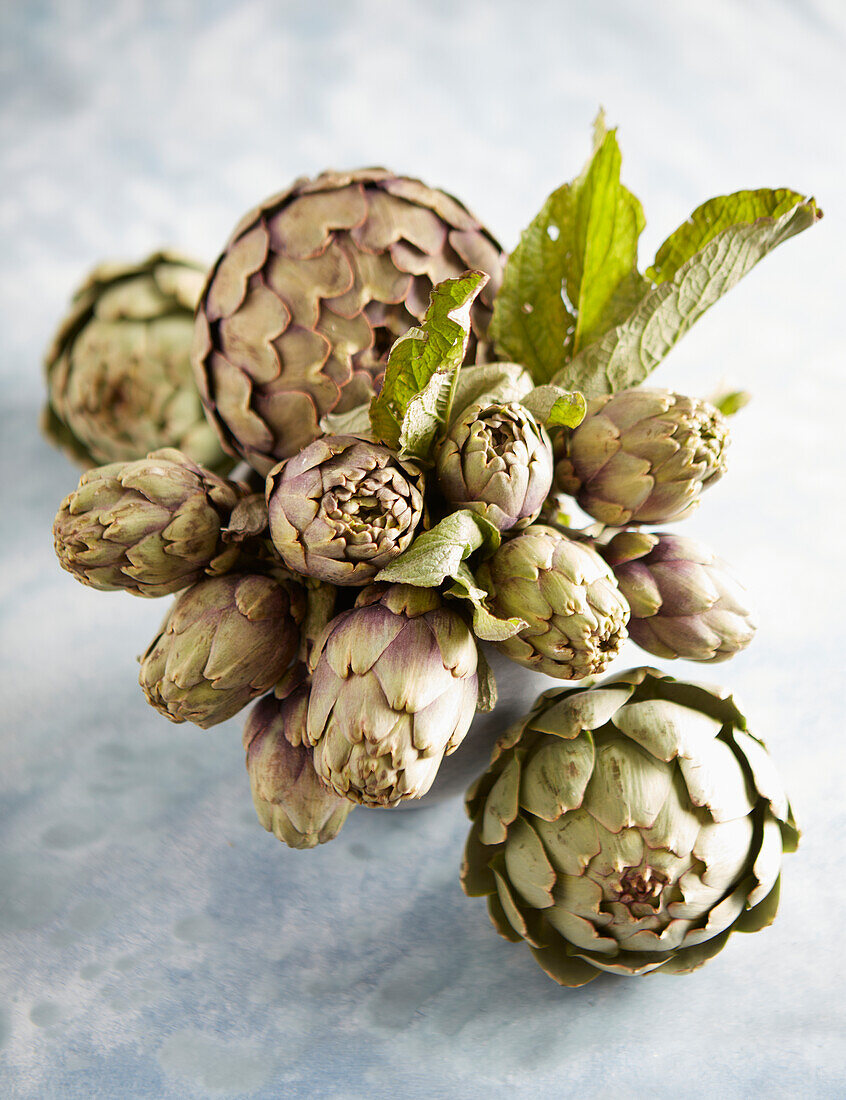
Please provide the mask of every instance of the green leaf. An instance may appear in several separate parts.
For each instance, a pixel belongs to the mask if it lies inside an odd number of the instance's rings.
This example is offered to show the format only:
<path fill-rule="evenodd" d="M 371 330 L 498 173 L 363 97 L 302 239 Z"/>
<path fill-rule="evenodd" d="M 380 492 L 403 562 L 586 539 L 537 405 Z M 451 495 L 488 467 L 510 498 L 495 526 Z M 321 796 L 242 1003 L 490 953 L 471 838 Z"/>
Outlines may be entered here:
<path fill-rule="evenodd" d="M 676 269 L 671 280 L 660 283 L 645 296 L 627 319 L 580 353 L 552 381 L 569 389 L 579 389 L 588 397 L 614 392 L 640 384 L 695 322 L 769 252 L 783 241 L 809 227 L 821 216 L 814 199 L 799 203 L 777 217 L 761 217 L 752 222 L 728 227 L 709 240 L 702 249 Z"/>
<path fill-rule="evenodd" d="M 455 577 L 463 561 L 477 550 L 483 549 L 486 554 L 494 553 L 502 540 L 498 529 L 487 520 L 468 509 L 462 509 L 448 515 L 433 528 L 417 536 L 409 547 L 378 573 L 375 580 L 393 583 L 406 583 L 426 588 L 439 586 L 448 577 Z"/>
<path fill-rule="evenodd" d="M 620 182 L 621 155 L 614 130 L 606 132 L 601 112 L 595 124 L 595 150 L 581 176 L 553 192 L 523 235 L 506 266 L 502 287 L 496 299 L 491 329 L 492 338 L 500 350 L 527 367 L 538 384 L 548 382 L 580 348 L 617 323 L 622 311 L 630 308 L 633 294 L 646 288 L 636 271 L 638 238 L 646 223 L 640 203 Z"/>
<path fill-rule="evenodd" d="M 699 206 L 684 223 L 669 236 L 659 248 L 653 265 L 646 273 L 653 282 L 660 283 L 672 280 L 679 268 L 716 236 L 730 227 L 752 223 L 762 218 L 779 218 L 807 199 L 795 191 L 783 189 L 746 190 L 711 199 Z"/>
<path fill-rule="evenodd" d="M 490 593 L 479 585 L 469 567 L 463 561 L 454 574 L 454 583 L 444 591 L 446 595 L 467 600 L 472 604 L 472 615 L 473 631 L 479 639 L 492 642 L 503 641 L 515 635 L 528 625 L 525 621 L 517 617 L 502 619 L 494 615 L 490 610 L 487 601 Z"/>
<path fill-rule="evenodd" d="M 345 412 L 339 413 L 327 413 L 321 419 L 319 424 L 321 431 L 328 435 L 336 435 L 353 434 L 371 437 L 371 428 L 368 402 Z"/>
<path fill-rule="evenodd" d="M 432 289 L 429 305 L 421 326 L 410 330 L 396 341 L 390 351 L 382 390 L 370 405 L 370 421 L 376 438 L 395 450 L 402 448 L 406 455 L 421 459 L 427 458 L 438 430 L 448 418 L 458 374 L 465 353 L 470 331 L 470 306 L 490 277 L 479 271 L 469 271 L 456 278 L 443 281 Z"/>
<path fill-rule="evenodd" d="M 557 386 L 547 385 L 535 388 L 520 401 L 538 422 L 550 428 L 557 427 L 575 428 L 583 421 L 586 411 L 586 402 L 582 394 L 577 392 L 568 392 Z"/>
<path fill-rule="evenodd" d="M 512 363 L 492 363 L 476 365 L 464 366 L 458 376 L 450 419 L 453 423 L 472 404 L 486 405 L 519 401 L 534 388 L 530 374 L 522 367 Z"/>
<path fill-rule="evenodd" d="M 708 400 L 726 417 L 734 415 L 749 404 L 752 399 L 752 395 L 747 391 L 727 391 L 711 396 Z"/>
<path fill-rule="evenodd" d="M 477 712 L 489 712 L 493 710 L 497 701 L 498 694 L 495 676 L 482 650 L 479 646 L 477 650 L 478 656 L 477 671 L 478 683 Z"/>

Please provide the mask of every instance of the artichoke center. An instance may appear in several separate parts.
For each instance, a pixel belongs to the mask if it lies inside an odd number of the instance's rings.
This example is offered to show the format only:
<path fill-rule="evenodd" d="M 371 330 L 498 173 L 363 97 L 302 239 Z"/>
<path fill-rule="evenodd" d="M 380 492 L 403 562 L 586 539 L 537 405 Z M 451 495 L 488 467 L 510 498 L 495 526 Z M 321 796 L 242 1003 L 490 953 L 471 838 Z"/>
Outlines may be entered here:
<path fill-rule="evenodd" d="M 660 904 L 661 895 L 664 887 L 667 883 L 667 877 L 648 866 L 628 867 L 621 876 L 617 887 L 618 895 L 616 900 L 626 905 L 641 904 L 645 903 L 657 908 Z"/>

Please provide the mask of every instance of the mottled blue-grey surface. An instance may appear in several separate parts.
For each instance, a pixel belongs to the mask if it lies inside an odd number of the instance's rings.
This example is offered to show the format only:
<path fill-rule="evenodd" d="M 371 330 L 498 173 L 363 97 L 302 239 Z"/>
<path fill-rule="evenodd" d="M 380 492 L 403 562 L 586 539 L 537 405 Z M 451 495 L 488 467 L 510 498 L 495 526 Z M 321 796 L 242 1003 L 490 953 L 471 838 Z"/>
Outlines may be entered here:
<path fill-rule="evenodd" d="M 2 740 L 0 752 L 0 1096 L 27 1097 L 541 1098 L 627 1096 L 733 1098 L 846 1096 L 844 1020 L 843 482 L 844 105 L 846 101 L 846 15 L 837 0 L 690 3 L 430 2 L 71 2 L 0 5 L 0 356 L 2 479 Z M 172 243 L 211 261 L 241 212 L 300 173 L 382 162 L 458 193 L 511 245 L 547 192 L 581 167 L 598 103 L 620 127 L 626 181 L 646 204 L 643 258 L 704 197 L 746 186 L 785 185 L 816 193 L 828 215 L 821 225 L 772 255 L 675 350 L 655 380 L 698 394 L 728 382 L 754 390 L 756 400 L 737 420 L 730 473 L 685 528 L 719 547 L 745 577 L 760 612 L 760 637 L 731 665 L 678 672 L 734 686 L 787 776 L 805 839 L 785 870 L 782 911 L 772 930 L 733 938 L 721 955 L 692 977 L 601 978 L 581 991 L 562 991 L 489 926 L 482 901 L 464 899 L 456 879 L 465 826 L 460 800 L 409 813 L 354 812 L 338 841 L 313 853 L 288 852 L 255 823 L 236 720 L 207 732 L 169 725 L 143 703 L 134 663 L 161 617 L 163 604 L 85 590 L 58 569 L 51 552 L 51 516 L 78 475 L 37 436 L 41 352 L 73 286 L 94 262 Z"/>

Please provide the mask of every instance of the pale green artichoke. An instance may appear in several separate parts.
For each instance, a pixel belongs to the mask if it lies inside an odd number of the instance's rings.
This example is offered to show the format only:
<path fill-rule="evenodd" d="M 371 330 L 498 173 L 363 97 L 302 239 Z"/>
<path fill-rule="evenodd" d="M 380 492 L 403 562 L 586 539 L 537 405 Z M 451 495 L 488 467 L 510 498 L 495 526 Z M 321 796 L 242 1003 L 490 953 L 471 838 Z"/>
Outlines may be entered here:
<path fill-rule="evenodd" d="M 589 402 L 585 418 L 577 428 L 560 436 L 554 484 L 559 491 L 574 497 L 585 512 L 606 525 L 620 526 L 632 523 L 663 523 L 686 518 L 697 507 L 702 490 L 718 481 L 725 471 L 729 436 L 726 418 L 710 403 L 665 391 L 637 388 L 595 398 Z"/>
<path fill-rule="evenodd" d="M 335 839 L 353 807 L 352 802 L 337 795 L 326 786 L 314 770 L 312 750 L 308 746 L 305 734 L 310 686 L 304 683 L 290 695 L 281 700 L 270 694 L 261 699 L 252 707 L 244 729 L 243 742 L 254 804 L 260 823 L 286 845 L 296 849 L 308 849 Z"/>
<path fill-rule="evenodd" d="M 504 262 L 501 246 L 463 205 L 444 192 L 376 167 L 347 173 L 325 172 L 312 181 L 303 178 L 243 216 L 211 271 L 198 308 L 193 359 L 198 383 L 209 413 L 230 448 L 264 475 L 281 459 L 293 456 L 321 434 L 320 419 L 329 412 L 342 413 L 368 401 L 378 388 L 392 343 L 424 317 L 433 284 L 475 268 L 492 277 L 472 306 L 468 361 L 484 361 L 487 355 L 486 333 Z"/>
<path fill-rule="evenodd" d="M 444 757 L 454 751 L 463 740 L 475 712 L 478 694 L 477 651 L 471 631 L 457 613 L 444 605 L 436 591 L 404 585 L 374 586 L 361 592 L 355 608 L 331 619 L 313 659 L 316 663 L 308 711 L 307 734 L 314 751 L 315 770 L 337 793 L 362 804 L 387 806 L 426 794 Z"/>
<path fill-rule="evenodd" d="M 278 682 L 298 651 L 300 626 L 306 614 L 306 596 L 301 586 L 264 576 L 231 574 L 198 582 L 179 596 L 161 629 L 142 658 L 139 681 L 151 705 L 174 722 L 190 721 L 206 729 L 231 717 L 252 700 L 268 691 Z"/>
<path fill-rule="evenodd" d="M 725 562 L 697 540 L 666 534 L 626 531 L 615 535 L 600 551 L 612 567 L 621 590 L 632 609 L 627 631 L 634 642 L 646 651 L 660 657 L 716 662 L 726 660 L 745 648 L 754 636 L 756 627 L 744 590 Z"/>
<path fill-rule="evenodd" d="M 156 597 L 176 592 L 209 575 L 227 573 L 239 556 L 239 546 L 225 541 L 223 533 L 238 502 L 245 497 L 246 490 L 207 471 L 175 449 L 161 449 L 138 461 L 111 464 L 83 473 L 78 488 L 63 501 L 53 526 L 55 550 L 61 565 L 83 583 L 104 591 L 124 589 L 137 596 Z"/>
<path fill-rule="evenodd" d="M 489 768 L 468 791 L 466 802 L 473 824 L 466 849 L 461 881 L 468 896 L 487 896 L 490 918 L 499 932 L 514 942 L 527 941 L 541 967 L 561 985 L 580 986 L 605 971 L 637 976 L 657 969 L 680 974 L 697 968 L 721 950 L 732 931 L 755 932 L 773 921 L 777 909 L 782 851 L 795 851 L 798 834 L 783 787 L 763 743 L 747 731 L 745 719 L 730 695 L 717 688 L 682 683 L 649 668 L 638 668 L 589 688 L 554 689 L 541 695 L 529 715 L 500 739 Z"/>
<path fill-rule="evenodd" d="M 588 543 L 571 539 L 552 527 L 534 524 L 501 545 L 494 555 L 475 570 L 478 581 L 489 593 L 490 608 L 501 618 L 518 617 L 528 624 L 517 635 L 495 644 L 503 653 L 528 668 L 561 679 L 578 679 L 603 671 L 617 654 L 627 636 L 628 606 L 620 591 L 609 566 Z"/>
<path fill-rule="evenodd" d="M 518 401 L 504 404 L 471 405 L 450 428 L 438 451 L 437 472 L 440 490 L 453 508 L 468 508 L 482 515 L 501 531 L 528 526 L 539 514 L 552 485 L 553 463 L 552 446 L 544 429 Z"/>
<path fill-rule="evenodd" d="M 276 549 L 288 567 L 298 573 L 338 585 L 363 585 L 372 581 L 380 570 L 409 546 L 423 515 L 423 474 L 415 464 L 400 460 L 389 448 L 351 435 L 336 435 L 316 440 L 298 455 L 277 465 L 267 477 L 267 509 L 270 534 Z"/>
<path fill-rule="evenodd" d="M 153 450 L 176 447 L 197 462 L 211 469 L 230 466 L 211 425 L 207 422 L 192 371 L 190 358 L 194 310 L 204 280 L 204 266 L 171 252 L 157 252 L 136 264 L 105 263 L 95 268 L 75 294 L 71 310 L 57 332 L 45 358 L 48 397 L 41 423 L 48 437 L 84 466 L 140 459 Z"/>

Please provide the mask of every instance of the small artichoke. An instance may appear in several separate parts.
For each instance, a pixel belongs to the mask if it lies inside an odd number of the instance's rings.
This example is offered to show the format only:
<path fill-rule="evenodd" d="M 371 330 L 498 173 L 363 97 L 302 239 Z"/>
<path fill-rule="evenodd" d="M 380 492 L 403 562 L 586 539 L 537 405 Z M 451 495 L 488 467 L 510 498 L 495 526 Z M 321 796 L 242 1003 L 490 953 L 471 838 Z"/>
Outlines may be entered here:
<path fill-rule="evenodd" d="M 484 361 L 486 333 L 504 262 L 501 246 L 457 200 L 416 180 L 396 176 L 381 168 L 346 173 L 326 172 L 313 180 L 299 179 L 289 189 L 268 199 L 242 219 L 211 271 L 198 308 L 193 359 L 197 380 L 209 412 L 230 449 L 264 475 L 281 459 L 292 456 L 320 435 L 319 419 L 329 411 L 344 412 L 367 401 L 377 387 L 392 343 L 424 316 L 433 284 L 474 267 L 492 276 L 473 306 L 469 361 Z"/>
<path fill-rule="evenodd" d="M 443 604 L 436 591 L 404 585 L 374 586 L 361 592 L 356 607 L 335 617 L 328 625 L 317 651 L 307 723 L 308 740 L 314 747 L 315 770 L 339 794 L 366 805 L 387 806 L 426 794 L 444 757 L 456 749 L 465 736 L 475 712 L 478 692 L 477 652 L 473 636 L 461 617 Z"/>
<path fill-rule="evenodd" d="M 222 533 L 236 504 L 244 497 L 244 489 L 207 471 L 176 450 L 163 448 L 138 461 L 111 464 L 83 473 L 78 488 L 63 500 L 53 526 L 55 550 L 61 566 L 83 583 L 104 591 L 124 589 L 137 596 L 156 597 L 179 591 L 205 576 L 226 573 L 240 554 L 237 545 L 224 543 Z"/>
<path fill-rule="evenodd" d="M 601 551 L 612 567 L 621 590 L 630 605 L 629 636 L 643 649 L 659 657 L 717 662 L 728 659 L 749 645 L 755 633 L 755 622 L 746 602 L 745 592 L 726 563 L 699 541 L 670 534 L 649 534 L 638 530 L 618 533 Z"/>
<path fill-rule="evenodd" d="M 621 526 L 632 523 L 664 523 L 688 517 L 697 506 L 701 490 L 715 483 L 725 472 L 725 453 L 729 438 L 726 418 L 709 402 L 664 391 L 637 388 L 599 397 L 589 402 L 585 418 L 575 430 L 561 434 L 560 457 L 555 470 L 555 485 L 559 491 L 575 497 L 582 510 L 606 525 Z"/>
<path fill-rule="evenodd" d="M 551 488 L 553 471 L 552 446 L 544 429 L 524 407 L 514 402 L 505 404 L 471 405 L 451 427 L 439 449 L 437 460 L 437 473 L 441 490 L 449 503 L 459 508 L 468 508 L 484 516 L 501 531 L 528 526 L 538 515 Z"/>
<path fill-rule="evenodd" d="M 297 652 L 300 626 L 306 613 L 306 594 L 298 584 L 281 582 L 264 575 L 229 575 L 200 581 L 179 596 L 161 629 L 141 659 L 140 682 L 150 704 L 173 722 L 191 721 L 205 729 L 227 719 L 277 683 Z"/>
<path fill-rule="evenodd" d="M 245 726 L 243 740 L 253 800 L 260 823 L 286 845 L 298 849 L 308 849 L 335 839 L 353 807 L 352 802 L 333 793 L 315 773 L 312 754 L 305 737 L 306 719 L 310 687 L 305 683 L 282 701 L 269 693 L 252 707 Z"/>
<path fill-rule="evenodd" d="M 45 357 L 48 399 L 41 422 L 48 437 L 84 466 L 141 459 L 150 452 L 165 447 L 177 448 L 205 467 L 219 468 L 230 464 L 223 454 L 215 432 L 206 419 L 190 362 L 194 311 L 204 279 L 204 266 L 170 252 L 158 252 L 136 264 L 105 263 L 94 269 L 75 295 L 70 313 L 59 328 Z"/>
<path fill-rule="evenodd" d="M 782 851 L 794 851 L 799 837 L 781 782 L 763 743 L 746 730 L 746 721 L 731 696 L 720 689 L 678 682 L 651 669 L 640 667 L 588 689 L 553 689 L 540 696 L 530 714 L 500 739 L 489 768 L 468 791 L 466 802 L 473 824 L 466 849 L 461 881 L 468 896 L 487 895 L 490 918 L 500 934 L 514 942 L 527 941 L 540 966 L 561 985 L 581 986 L 603 971 L 636 976 L 654 970 L 680 974 L 697 968 L 720 951 L 732 931 L 754 932 L 771 923 L 777 910 Z"/>
<path fill-rule="evenodd" d="M 284 461 L 272 469 L 267 479 L 268 526 L 275 547 L 287 566 L 296 572 L 338 585 L 363 585 L 373 580 L 377 573 L 408 546 L 423 515 L 423 475 L 414 463 L 399 460 L 389 448 L 347 434 L 318 439 L 296 456 Z"/>
<path fill-rule="evenodd" d="M 588 543 L 572 540 L 549 526 L 534 524 L 506 542 L 475 571 L 479 583 L 489 592 L 491 609 L 502 618 L 517 617 L 528 623 L 517 635 L 495 645 L 510 658 L 531 669 L 561 679 L 578 679 L 603 671 L 617 654 L 626 638 L 629 609 L 606 562 Z"/>

